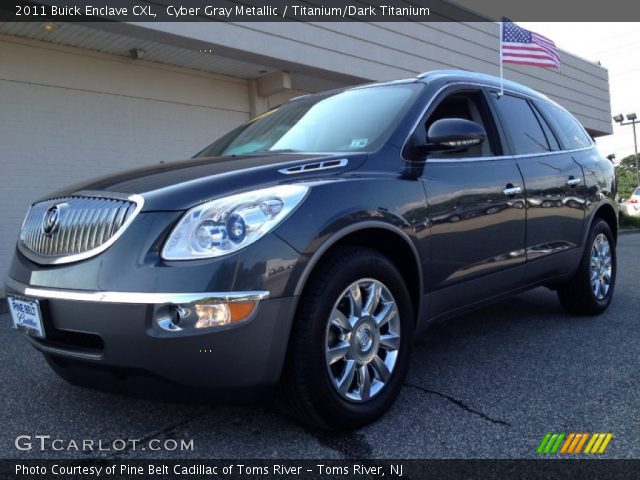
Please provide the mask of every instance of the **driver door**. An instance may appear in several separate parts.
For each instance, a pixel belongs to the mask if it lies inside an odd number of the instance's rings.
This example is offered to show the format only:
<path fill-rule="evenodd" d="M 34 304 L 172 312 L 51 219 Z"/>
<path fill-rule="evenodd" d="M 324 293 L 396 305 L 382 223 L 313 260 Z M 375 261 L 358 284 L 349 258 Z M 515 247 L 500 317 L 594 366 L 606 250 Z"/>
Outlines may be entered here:
<path fill-rule="evenodd" d="M 501 132 L 496 126 L 493 113 L 482 89 L 463 88 L 448 90 L 436 100 L 419 126 L 427 131 L 432 123 L 443 118 L 462 118 L 481 124 L 487 132 L 487 139 L 482 143 L 462 151 L 433 153 L 427 157 L 422 178 L 427 198 L 430 227 L 430 260 L 427 266 L 432 298 L 430 303 L 433 316 L 484 300 L 520 286 L 524 278 L 525 246 L 525 202 L 523 180 L 515 160 L 502 155 Z"/>

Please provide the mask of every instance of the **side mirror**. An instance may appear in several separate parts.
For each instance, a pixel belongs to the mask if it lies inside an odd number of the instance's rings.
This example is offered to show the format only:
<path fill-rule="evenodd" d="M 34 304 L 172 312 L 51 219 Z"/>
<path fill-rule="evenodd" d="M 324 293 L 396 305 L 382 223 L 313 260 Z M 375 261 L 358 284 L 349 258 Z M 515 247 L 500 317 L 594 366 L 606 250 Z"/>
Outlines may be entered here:
<path fill-rule="evenodd" d="M 422 160 L 430 153 L 435 152 L 446 152 L 459 151 L 482 143 L 486 138 L 486 130 L 479 124 L 469 120 L 458 118 L 444 118 L 433 123 L 428 130 L 425 143 L 417 139 L 414 143 L 414 151 L 417 157 Z"/>
<path fill-rule="evenodd" d="M 427 146 L 430 151 L 444 151 L 459 150 L 481 144 L 485 140 L 487 135 L 485 129 L 479 124 L 469 120 L 458 118 L 445 118 L 434 122 L 430 127 L 427 133 Z"/>

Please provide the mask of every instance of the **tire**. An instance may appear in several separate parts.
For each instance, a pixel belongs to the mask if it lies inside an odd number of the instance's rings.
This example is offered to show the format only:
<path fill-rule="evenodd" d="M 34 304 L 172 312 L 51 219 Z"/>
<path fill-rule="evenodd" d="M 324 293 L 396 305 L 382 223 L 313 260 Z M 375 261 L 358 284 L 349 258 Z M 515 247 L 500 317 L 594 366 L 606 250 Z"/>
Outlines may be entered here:
<path fill-rule="evenodd" d="M 562 306 L 570 313 L 580 315 L 597 315 L 605 311 L 610 304 L 614 290 L 617 270 L 616 247 L 612 232 L 608 224 L 604 220 L 597 218 L 592 225 L 585 246 L 581 262 L 573 278 L 558 288 L 557 293 Z M 592 283 L 592 276 L 597 277 Z"/>
<path fill-rule="evenodd" d="M 375 421 L 391 407 L 400 391 L 409 366 L 414 320 L 411 299 L 401 274 L 389 259 L 372 249 L 355 247 L 345 247 L 336 250 L 318 266 L 311 276 L 301 297 L 293 327 L 280 389 L 280 402 L 285 412 L 312 426 L 333 430 L 354 430 Z M 367 302 L 373 292 L 380 292 L 378 306 L 372 309 L 374 315 L 368 315 Z M 358 304 L 362 305 L 360 317 L 354 316 L 358 309 Z M 341 390 L 338 385 L 340 379 L 344 379 Z M 367 375 L 369 379 L 369 387 L 367 396 Z M 352 299 L 360 296 L 360 302 Z"/>

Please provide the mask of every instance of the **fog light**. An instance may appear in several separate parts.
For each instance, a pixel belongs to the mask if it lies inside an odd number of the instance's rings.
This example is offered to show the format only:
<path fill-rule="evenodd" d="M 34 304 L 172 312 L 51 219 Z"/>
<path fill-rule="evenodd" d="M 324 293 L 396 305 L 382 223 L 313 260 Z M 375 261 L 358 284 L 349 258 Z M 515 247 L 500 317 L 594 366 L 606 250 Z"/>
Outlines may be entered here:
<path fill-rule="evenodd" d="M 207 328 L 226 324 L 230 323 L 231 316 L 227 304 L 212 304 L 210 305 L 195 305 L 195 308 L 198 319 L 195 325 L 196 328 Z"/>
<path fill-rule="evenodd" d="M 195 304 L 195 311 L 198 318 L 195 324 L 195 328 L 208 328 L 218 326 L 225 325 L 242 321 L 248 318 L 253 311 L 255 304 L 254 302 L 239 302 L 241 303 L 217 304 Z"/>

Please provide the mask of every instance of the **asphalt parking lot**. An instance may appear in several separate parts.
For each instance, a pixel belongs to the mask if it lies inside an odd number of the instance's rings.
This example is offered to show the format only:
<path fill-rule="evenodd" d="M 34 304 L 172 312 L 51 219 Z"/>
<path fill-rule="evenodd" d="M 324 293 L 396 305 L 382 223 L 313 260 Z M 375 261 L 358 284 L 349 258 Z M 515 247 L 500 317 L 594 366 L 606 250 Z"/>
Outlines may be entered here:
<path fill-rule="evenodd" d="M 415 345 L 412 365 L 406 384 L 394 408 L 380 421 L 360 431 L 348 434 L 329 434 L 306 429 L 263 405 L 232 407 L 159 402 L 141 400 L 73 387 L 56 376 L 41 357 L 19 334 L 9 328 L 9 315 L 0 315 L 0 360 L 3 391 L 0 400 L 0 458 L 85 458 L 96 456 L 124 459 L 164 457 L 201 458 L 537 458 L 536 449 L 546 432 L 612 432 L 614 436 L 603 458 L 640 458 L 640 410 L 637 399 L 640 388 L 640 234 L 621 235 L 618 246 L 619 264 L 618 282 L 612 305 L 603 316 L 591 318 L 571 317 L 562 310 L 554 293 L 541 288 L 437 326 Z M 18 451 L 13 444 L 16 436 L 38 434 L 66 440 L 101 439 L 108 445 L 114 439 L 193 439 L 194 450 L 166 452 L 130 449 L 89 453 L 70 451 Z"/>

